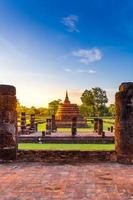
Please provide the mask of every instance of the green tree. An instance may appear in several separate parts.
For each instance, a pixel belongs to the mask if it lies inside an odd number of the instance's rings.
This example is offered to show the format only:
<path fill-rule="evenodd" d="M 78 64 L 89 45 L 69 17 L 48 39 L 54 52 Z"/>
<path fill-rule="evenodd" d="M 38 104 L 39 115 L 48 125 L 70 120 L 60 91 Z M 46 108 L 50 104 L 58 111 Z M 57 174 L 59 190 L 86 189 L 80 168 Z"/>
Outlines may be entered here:
<path fill-rule="evenodd" d="M 93 116 L 94 116 L 94 110 L 92 106 L 88 106 L 83 104 L 81 106 L 80 104 L 79 110 L 80 108 L 80 112 L 84 117 Z"/>
<path fill-rule="evenodd" d="M 109 114 L 114 117 L 115 115 L 115 105 L 114 104 L 110 104 L 110 106 L 108 108 Z"/>
<path fill-rule="evenodd" d="M 102 88 L 96 87 L 94 88 L 93 88 L 90 90 L 85 90 L 82 95 L 81 98 L 81 100 L 84 106 L 85 105 L 91 107 L 92 113 L 94 113 L 94 115 L 99 114 L 99 115 L 103 115 L 105 108 L 105 106 L 108 101 L 107 94 L 106 96 L 106 91 L 101 89 Z"/>
<path fill-rule="evenodd" d="M 82 95 L 81 98 L 82 103 L 87 106 L 94 106 L 95 105 L 95 101 L 94 96 L 92 90 L 85 90 Z"/>
<path fill-rule="evenodd" d="M 59 104 L 61 103 L 61 99 L 57 99 L 59 100 L 54 100 L 48 104 L 49 115 L 56 114 L 56 113 L 58 109 Z"/>
<path fill-rule="evenodd" d="M 104 106 L 105 106 L 105 105 L 108 101 L 107 94 L 106 96 L 106 91 L 102 89 L 99 87 L 94 87 L 96 88 L 92 88 L 92 91 L 94 98 L 95 105 L 97 109 L 98 110 Z"/>

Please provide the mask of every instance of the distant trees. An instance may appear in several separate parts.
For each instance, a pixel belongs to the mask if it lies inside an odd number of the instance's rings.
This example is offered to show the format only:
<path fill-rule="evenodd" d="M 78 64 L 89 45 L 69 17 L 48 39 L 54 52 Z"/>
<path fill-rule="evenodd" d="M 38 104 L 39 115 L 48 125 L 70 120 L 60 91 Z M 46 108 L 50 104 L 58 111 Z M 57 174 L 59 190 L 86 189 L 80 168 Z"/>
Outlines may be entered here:
<path fill-rule="evenodd" d="M 48 108 L 42 107 L 36 108 L 35 106 L 29 107 L 31 108 L 21 105 L 19 102 L 19 100 L 17 100 L 17 113 L 19 120 L 22 112 L 23 112 L 27 113 L 25 114 L 28 115 L 35 114 L 36 116 L 36 118 L 44 118 L 51 117 L 52 114 L 56 114 L 58 107 L 61 101 L 61 99 L 59 99 L 51 101 L 48 105 Z"/>
<path fill-rule="evenodd" d="M 96 87 L 94 88 L 93 88 L 89 90 L 85 90 L 82 95 L 81 97 L 82 105 L 80 107 L 81 113 L 85 115 L 84 116 L 89 114 L 90 115 L 96 116 L 97 115 L 102 115 L 107 112 L 107 109 L 106 104 L 108 101 L 107 94 L 106 96 L 106 91 L 100 88 L 101 87 Z"/>
<path fill-rule="evenodd" d="M 17 115 L 19 119 L 20 117 L 22 112 L 25 112 L 27 116 L 28 115 L 35 114 L 36 116 L 45 118 L 48 117 L 49 113 L 48 110 L 49 109 L 44 107 L 36 108 L 35 106 L 29 107 L 31 108 L 21 105 L 17 99 Z"/>
<path fill-rule="evenodd" d="M 108 106 L 108 111 L 110 115 L 114 117 L 115 115 L 115 105 L 114 104 L 110 104 L 109 108 Z"/>
<path fill-rule="evenodd" d="M 56 113 L 58 109 L 59 104 L 61 103 L 61 99 L 57 99 L 59 100 L 54 100 L 48 104 L 48 110 L 50 115 L 55 114 L 56 114 Z"/>

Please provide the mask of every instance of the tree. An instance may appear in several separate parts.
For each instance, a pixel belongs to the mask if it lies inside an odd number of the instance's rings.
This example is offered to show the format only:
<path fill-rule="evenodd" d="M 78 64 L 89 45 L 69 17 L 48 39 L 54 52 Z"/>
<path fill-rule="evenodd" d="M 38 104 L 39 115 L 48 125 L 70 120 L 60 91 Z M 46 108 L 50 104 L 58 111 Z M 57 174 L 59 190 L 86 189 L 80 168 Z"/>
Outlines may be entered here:
<path fill-rule="evenodd" d="M 106 91 L 101 89 L 100 87 L 94 87 L 96 88 L 92 88 L 92 92 L 94 96 L 95 105 L 97 108 L 98 109 L 103 106 L 105 106 L 105 105 L 108 101 L 107 94 L 106 96 Z"/>
<path fill-rule="evenodd" d="M 95 101 L 94 96 L 92 90 L 85 90 L 82 95 L 81 98 L 82 103 L 87 106 L 94 106 L 95 105 Z"/>
<path fill-rule="evenodd" d="M 94 111 L 92 106 L 88 106 L 83 104 L 81 106 L 80 104 L 79 110 L 80 108 L 80 113 L 85 117 L 92 116 L 90 115 L 94 116 Z"/>
<path fill-rule="evenodd" d="M 61 101 L 61 99 L 57 99 L 59 100 L 53 100 L 53 101 L 49 103 L 48 107 L 49 113 L 50 115 L 54 114 L 55 115 L 58 109 L 58 107 Z"/>
<path fill-rule="evenodd" d="M 109 114 L 114 117 L 115 115 L 115 105 L 114 104 L 110 104 L 110 106 L 108 108 Z"/>
<path fill-rule="evenodd" d="M 94 115 L 99 114 L 99 115 L 103 115 L 104 112 L 103 111 L 105 110 L 105 106 L 108 101 L 107 94 L 106 96 L 106 91 L 105 91 L 98 87 L 94 87 L 96 88 L 92 88 L 91 90 L 85 90 L 83 93 L 81 97 L 81 102 L 82 100 L 83 105 L 90 107 L 92 111 L 93 114 L 94 112 Z"/>

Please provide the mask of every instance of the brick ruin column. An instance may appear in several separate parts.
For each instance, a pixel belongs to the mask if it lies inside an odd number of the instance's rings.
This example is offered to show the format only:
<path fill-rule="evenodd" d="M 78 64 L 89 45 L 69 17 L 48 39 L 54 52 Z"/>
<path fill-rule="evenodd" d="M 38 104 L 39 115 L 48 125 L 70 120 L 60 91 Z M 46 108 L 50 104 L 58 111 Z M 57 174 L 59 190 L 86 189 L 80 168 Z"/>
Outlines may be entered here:
<path fill-rule="evenodd" d="M 94 132 L 98 132 L 98 121 L 99 119 L 98 118 L 94 118 Z"/>
<path fill-rule="evenodd" d="M 35 114 L 31 114 L 30 117 L 30 130 L 31 132 L 35 132 L 36 128 L 35 123 Z"/>
<path fill-rule="evenodd" d="M 6 85 L 0 85 L 0 159 L 3 160 L 11 160 L 16 159 L 17 141 L 17 121 L 16 102 L 16 89 L 14 86 Z"/>
<path fill-rule="evenodd" d="M 133 83 L 129 83 L 131 82 L 127 83 L 122 83 L 119 88 L 119 92 L 117 94 L 116 92 L 115 100 L 116 112 L 115 131 L 115 143 L 116 147 L 117 157 L 118 162 L 123 163 L 133 163 Z"/>
<path fill-rule="evenodd" d="M 94 118 L 94 132 L 98 133 L 100 136 L 103 132 L 103 120 L 99 118 Z"/>
<path fill-rule="evenodd" d="M 55 119 L 55 115 L 52 115 L 52 130 L 53 132 L 57 130 Z"/>
<path fill-rule="evenodd" d="M 46 133 L 47 135 L 51 135 L 52 129 L 52 119 L 46 119 Z"/>
<path fill-rule="evenodd" d="M 98 121 L 98 133 L 100 136 L 103 132 L 103 121 L 104 120 L 100 119 Z"/>
<path fill-rule="evenodd" d="M 20 133 L 22 134 L 26 134 L 26 116 L 25 112 L 22 112 L 21 115 L 21 132 Z"/>
<path fill-rule="evenodd" d="M 72 120 L 72 126 L 71 131 L 73 138 L 77 133 L 77 117 L 73 117 Z"/>
<path fill-rule="evenodd" d="M 114 127 L 112 125 L 110 129 L 111 133 L 113 133 L 114 129 Z"/>

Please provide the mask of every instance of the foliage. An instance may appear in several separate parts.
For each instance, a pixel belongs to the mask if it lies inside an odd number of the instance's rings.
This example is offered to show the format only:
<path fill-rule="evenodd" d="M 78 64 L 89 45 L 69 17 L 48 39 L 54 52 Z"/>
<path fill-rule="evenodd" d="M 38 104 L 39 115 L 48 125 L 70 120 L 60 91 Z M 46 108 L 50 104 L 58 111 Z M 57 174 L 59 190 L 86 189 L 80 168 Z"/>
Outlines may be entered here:
<path fill-rule="evenodd" d="M 61 103 L 61 99 L 57 99 L 59 100 L 54 100 L 51 102 L 50 102 L 48 107 L 49 115 L 55 114 L 53 115 L 55 115 L 58 109 L 59 104 Z"/>
<path fill-rule="evenodd" d="M 80 113 L 85 117 L 92 116 L 90 115 L 94 116 L 94 111 L 93 106 L 88 106 L 84 104 L 82 104 L 81 106 L 80 104 L 79 110 L 80 108 Z"/>
<path fill-rule="evenodd" d="M 20 117 L 22 112 L 25 112 L 27 116 L 28 114 L 30 117 L 31 114 L 35 114 L 37 119 L 39 117 L 43 117 L 42 118 L 46 117 L 44 118 L 48 117 L 48 108 L 44 108 L 44 107 L 37 108 L 33 106 L 29 108 L 20 104 L 18 100 L 17 101 L 17 114 L 19 119 Z"/>
<path fill-rule="evenodd" d="M 110 104 L 109 108 L 108 109 L 110 115 L 114 117 L 115 115 L 115 105 L 114 104 Z"/>
<path fill-rule="evenodd" d="M 85 105 L 86 107 L 86 116 L 88 112 L 89 109 L 91 115 L 95 115 L 93 116 L 99 115 L 103 115 L 106 109 L 107 112 L 106 104 L 108 101 L 107 94 L 106 96 L 106 91 L 100 88 L 101 87 L 96 87 L 94 88 L 93 88 L 89 90 L 85 90 L 83 93 L 81 97 L 81 102 L 82 100 L 83 106 L 81 108 L 82 111 L 85 111 Z"/>

